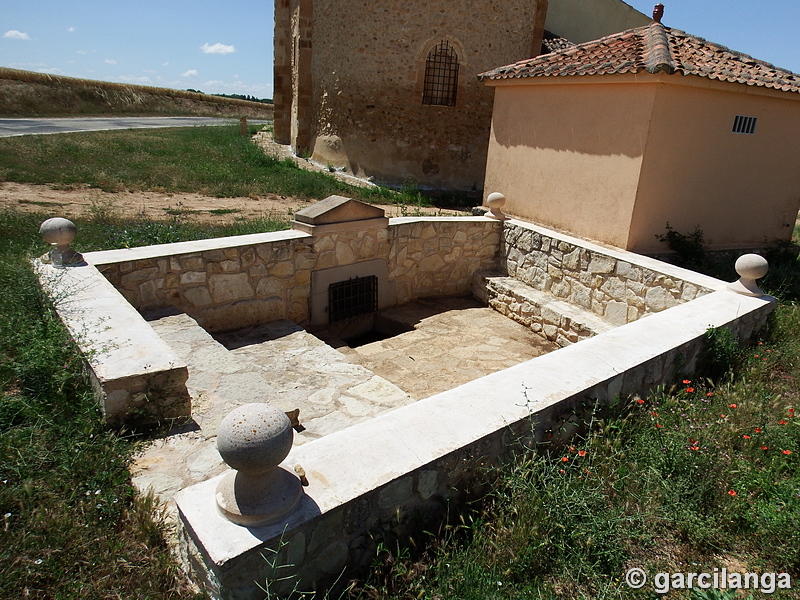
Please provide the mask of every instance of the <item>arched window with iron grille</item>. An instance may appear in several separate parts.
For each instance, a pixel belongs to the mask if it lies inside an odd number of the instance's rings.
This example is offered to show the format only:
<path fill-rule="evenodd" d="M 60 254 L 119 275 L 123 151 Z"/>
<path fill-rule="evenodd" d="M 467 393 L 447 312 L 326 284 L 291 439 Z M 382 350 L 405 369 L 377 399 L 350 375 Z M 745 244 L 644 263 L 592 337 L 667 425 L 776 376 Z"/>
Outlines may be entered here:
<path fill-rule="evenodd" d="M 448 41 L 443 40 L 430 51 L 426 60 L 422 103 L 426 105 L 443 106 L 455 106 L 458 81 L 459 62 L 457 54 Z"/>

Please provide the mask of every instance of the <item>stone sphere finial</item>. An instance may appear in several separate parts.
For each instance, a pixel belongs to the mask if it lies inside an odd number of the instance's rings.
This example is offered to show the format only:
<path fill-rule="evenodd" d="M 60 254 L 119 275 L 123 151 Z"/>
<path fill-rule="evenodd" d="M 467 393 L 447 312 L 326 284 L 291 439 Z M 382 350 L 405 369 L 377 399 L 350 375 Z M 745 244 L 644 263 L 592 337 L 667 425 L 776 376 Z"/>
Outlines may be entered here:
<path fill-rule="evenodd" d="M 757 285 L 756 280 L 765 276 L 769 270 L 768 261 L 763 257 L 757 254 L 746 254 L 739 257 L 735 264 L 735 268 L 740 277 L 738 281 L 728 284 L 729 289 L 738 293 L 751 296 L 761 296 L 765 294 Z"/>
<path fill-rule="evenodd" d="M 505 205 L 506 199 L 502 193 L 496 192 L 488 194 L 485 204 L 490 209 L 485 216 L 500 220 L 505 220 L 506 216 L 502 213 L 501 208 Z"/>
<path fill-rule="evenodd" d="M 50 263 L 55 267 L 61 268 L 83 264 L 83 256 L 70 247 L 76 236 L 77 228 L 73 222 L 65 218 L 57 217 L 48 219 L 41 223 L 39 231 L 45 242 L 52 247 L 48 254 L 42 257 L 43 262 Z"/>
<path fill-rule="evenodd" d="M 219 425 L 217 436 L 217 448 L 224 461 L 234 470 L 223 477 L 216 489 L 216 503 L 221 513 L 232 522 L 249 527 L 258 527 L 276 522 L 293 509 L 300 499 L 302 488 L 298 476 L 278 466 L 288 455 L 292 447 L 293 431 L 290 420 L 285 413 L 274 407 L 263 403 L 253 403 L 241 406 L 230 412 Z"/>

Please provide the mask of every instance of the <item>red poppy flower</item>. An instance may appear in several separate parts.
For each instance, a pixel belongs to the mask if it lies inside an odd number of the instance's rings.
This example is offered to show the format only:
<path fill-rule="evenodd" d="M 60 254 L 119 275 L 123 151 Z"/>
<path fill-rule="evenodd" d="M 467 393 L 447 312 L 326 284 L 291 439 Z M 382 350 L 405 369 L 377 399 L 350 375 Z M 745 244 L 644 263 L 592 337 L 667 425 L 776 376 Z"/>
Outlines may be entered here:
<path fill-rule="evenodd" d="M 567 457 L 562 457 L 561 460 L 563 462 L 568 462 L 569 460 L 569 458 Z"/>
<path fill-rule="evenodd" d="M 581 458 L 582 457 L 586 456 L 587 452 L 584 450 L 580 450 L 579 452 L 578 450 L 578 454 Z"/>
<path fill-rule="evenodd" d="M 755 433 L 761 433 L 761 431 L 762 431 L 760 427 L 756 427 L 755 429 Z"/>
<path fill-rule="evenodd" d="M 642 404 L 646 402 L 643 400 L 644 399 L 638 398 L 636 400 L 637 403 Z"/>
<path fill-rule="evenodd" d="M 708 397 L 709 397 L 713 396 L 713 392 L 709 392 L 705 395 Z"/>
<path fill-rule="evenodd" d="M 722 418 L 726 418 L 726 415 L 724 414 L 720 414 L 721 419 Z"/>
<path fill-rule="evenodd" d="M 783 420 L 782 420 L 778 422 L 780 423 L 779 424 L 783 425 L 787 424 L 787 421 Z"/>
<path fill-rule="evenodd" d="M 660 424 L 656 424 L 657 429 L 658 428 L 662 428 L 663 426 Z"/>
<path fill-rule="evenodd" d="M 786 455 L 790 455 L 791 453 L 791 451 L 789 450 L 782 450 L 782 453 Z"/>
<path fill-rule="evenodd" d="M 729 490 L 727 493 L 731 496 L 733 497 L 737 495 L 737 492 L 733 490 Z"/>
<path fill-rule="evenodd" d="M 691 380 L 685 379 L 681 382 L 684 384 L 690 384 L 691 382 Z"/>
<path fill-rule="evenodd" d="M 763 446 L 762 444 L 761 449 L 763 450 L 767 450 L 768 448 L 767 446 Z"/>
<path fill-rule="evenodd" d="M 688 393 L 692 393 L 696 390 L 692 387 L 687 387 L 685 391 Z"/>
<path fill-rule="evenodd" d="M 737 408 L 737 404 L 733 403 L 728 406 L 731 408 L 735 408 L 733 409 Z"/>
<path fill-rule="evenodd" d="M 565 470 L 561 469 L 559 469 L 559 473 L 561 474 L 565 474 Z"/>
<path fill-rule="evenodd" d="M 745 439 L 751 439 L 751 436 L 744 434 L 746 435 L 741 436 Z"/>

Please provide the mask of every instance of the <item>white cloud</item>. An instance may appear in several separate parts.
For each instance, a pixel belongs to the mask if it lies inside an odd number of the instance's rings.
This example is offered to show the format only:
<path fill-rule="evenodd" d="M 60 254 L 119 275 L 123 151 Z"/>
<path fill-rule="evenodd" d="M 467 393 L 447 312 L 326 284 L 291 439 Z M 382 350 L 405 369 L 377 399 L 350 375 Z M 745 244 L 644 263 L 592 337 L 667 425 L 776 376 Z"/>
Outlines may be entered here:
<path fill-rule="evenodd" d="M 71 33 L 76 31 L 76 28 L 74 27 L 68 27 L 66 31 Z"/>
<path fill-rule="evenodd" d="M 11 39 L 26 40 L 31 40 L 30 36 L 26 33 L 21 32 L 17 30 L 8 30 L 3 34 L 3 38 Z"/>
<path fill-rule="evenodd" d="M 87 55 L 87 52 L 82 50 L 78 50 L 76 53 L 79 55 Z"/>
<path fill-rule="evenodd" d="M 194 69 L 190 69 L 180 75 L 182 77 L 195 77 L 198 75 L 198 71 Z"/>
<path fill-rule="evenodd" d="M 161 65 L 164 66 L 169 66 L 170 63 L 169 62 L 165 62 Z"/>
<path fill-rule="evenodd" d="M 103 62 L 106 64 L 112 65 L 116 65 L 117 63 L 117 61 L 110 59 L 105 59 Z"/>
<path fill-rule="evenodd" d="M 234 45 L 226 45 L 219 43 L 211 45 L 205 42 L 200 48 L 203 53 L 210 54 L 227 54 L 236 52 Z"/>

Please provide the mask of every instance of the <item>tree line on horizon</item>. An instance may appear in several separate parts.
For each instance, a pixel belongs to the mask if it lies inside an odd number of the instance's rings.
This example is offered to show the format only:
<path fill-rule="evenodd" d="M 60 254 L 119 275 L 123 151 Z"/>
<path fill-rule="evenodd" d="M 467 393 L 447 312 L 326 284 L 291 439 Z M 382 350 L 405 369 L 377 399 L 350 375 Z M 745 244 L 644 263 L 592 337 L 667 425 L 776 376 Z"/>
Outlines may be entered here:
<path fill-rule="evenodd" d="M 236 99 L 266 104 L 272 104 L 274 99 L 261 99 L 250 95 L 232 94 L 210 94 L 214 96 Z M 203 94 L 205 93 L 201 91 L 194 89 L 188 88 L 186 91 Z"/>

